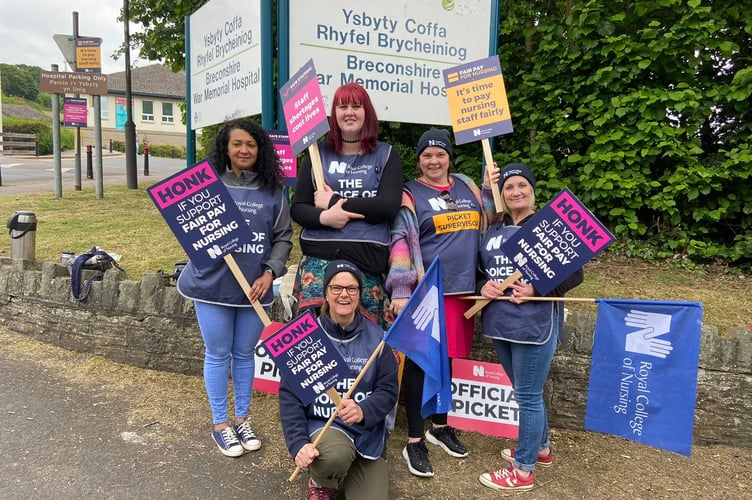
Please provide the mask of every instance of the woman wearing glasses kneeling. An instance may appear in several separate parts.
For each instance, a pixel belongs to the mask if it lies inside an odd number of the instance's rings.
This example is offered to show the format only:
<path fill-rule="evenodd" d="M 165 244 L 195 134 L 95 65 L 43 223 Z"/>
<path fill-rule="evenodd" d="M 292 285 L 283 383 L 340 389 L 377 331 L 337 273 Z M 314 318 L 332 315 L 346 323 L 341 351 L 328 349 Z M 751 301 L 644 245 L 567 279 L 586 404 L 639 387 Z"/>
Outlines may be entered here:
<path fill-rule="evenodd" d="M 347 499 L 368 500 L 386 500 L 389 496 L 388 466 L 386 461 L 387 417 L 395 409 L 398 395 L 397 360 L 390 347 L 382 347 L 379 357 L 370 366 L 350 396 L 340 401 L 332 427 L 322 436 L 317 448 L 312 444 L 323 430 L 334 405 L 325 393 L 310 404 L 304 405 L 283 377 L 279 390 L 280 417 L 287 448 L 298 467 L 309 469 L 308 499 L 335 498 L 338 490 L 342 490 Z M 334 260 L 326 267 L 323 280 L 324 298 L 319 323 L 350 368 L 351 375 L 346 384 L 338 383 L 337 388 L 342 395 L 347 392 L 350 384 L 364 368 L 368 359 L 381 343 L 384 333 L 380 327 L 362 316 L 360 298 L 364 281 L 362 272 L 351 262 L 344 260 Z"/>
<path fill-rule="evenodd" d="M 493 212 L 494 203 L 490 190 L 482 195 L 476 184 L 466 175 L 451 173 L 452 147 L 448 131 L 432 128 L 422 135 L 418 142 L 417 153 L 418 178 L 405 184 L 402 200 L 402 207 L 392 226 L 390 252 L 390 268 L 385 286 L 391 297 L 390 312 L 396 317 L 405 305 L 411 293 L 424 273 L 424 264 L 430 264 L 436 256 L 440 256 L 441 265 L 448 350 L 449 357 L 467 357 L 470 353 L 474 330 L 474 320 L 463 318 L 468 302 L 460 300 L 460 296 L 474 293 L 479 243 L 486 219 L 484 207 Z M 424 374 L 423 370 L 408 358 L 405 363 L 402 380 L 408 425 L 408 441 L 402 453 L 412 474 L 422 477 L 430 477 L 434 475 L 424 438 L 453 457 L 463 458 L 468 455 L 467 449 L 457 438 L 456 430 L 447 425 L 447 414 L 433 415 L 431 427 L 424 433 L 424 420 L 420 412 Z"/>

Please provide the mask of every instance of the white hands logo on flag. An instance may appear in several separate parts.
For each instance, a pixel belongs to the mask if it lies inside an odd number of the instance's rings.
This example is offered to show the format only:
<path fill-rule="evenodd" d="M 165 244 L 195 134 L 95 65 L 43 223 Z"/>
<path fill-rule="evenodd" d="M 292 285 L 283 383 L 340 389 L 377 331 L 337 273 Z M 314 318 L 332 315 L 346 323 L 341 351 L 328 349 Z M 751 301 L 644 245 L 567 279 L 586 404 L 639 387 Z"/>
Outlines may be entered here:
<path fill-rule="evenodd" d="M 421 331 L 425 330 L 429 323 L 433 322 L 431 334 L 431 337 L 438 342 L 440 342 L 440 329 L 438 314 L 439 300 L 437 287 L 432 286 L 423 298 L 416 309 L 411 316 L 414 326 Z"/>
<path fill-rule="evenodd" d="M 640 329 L 626 335 L 625 350 L 636 353 L 648 355 L 665 359 L 673 349 L 671 341 L 655 338 L 670 332 L 670 328 L 672 316 L 666 314 L 652 313 L 636 310 L 631 310 L 624 318 L 626 326 L 638 328 Z"/>

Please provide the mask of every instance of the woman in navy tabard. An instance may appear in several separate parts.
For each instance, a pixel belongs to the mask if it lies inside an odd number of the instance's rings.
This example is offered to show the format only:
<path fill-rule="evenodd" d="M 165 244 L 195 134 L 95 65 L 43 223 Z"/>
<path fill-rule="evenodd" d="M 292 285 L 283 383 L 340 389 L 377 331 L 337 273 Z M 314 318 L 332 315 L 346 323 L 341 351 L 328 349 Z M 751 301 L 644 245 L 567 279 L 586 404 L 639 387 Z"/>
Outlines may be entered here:
<path fill-rule="evenodd" d="M 236 457 L 261 448 L 261 441 L 252 429 L 248 414 L 250 408 L 254 373 L 255 350 L 264 326 L 250 301 L 258 301 L 267 308 L 273 302 L 273 279 L 286 273 L 286 264 L 291 248 L 292 229 L 289 209 L 281 180 L 282 170 L 272 142 L 262 127 L 246 118 L 226 122 L 217 136 L 209 159 L 243 215 L 249 231 L 253 233 L 252 242 L 233 252 L 233 258 L 252 288 L 247 296 L 223 259 L 208 267 L 199 269 L 190 262 L 180 274 L 177 285 L 181 295 L 193 300 L 197 318 L 205 346 L 204 377 L 214 425 L 212 437 L 222 453 L 227 456 Z M 228 417 L 228 373 L 231 369 L 235 407 L 233 424 Z"/>
<path fill-rule="evenodd" d="M 365 89 L 357 83 L 348 83 L 337 89 L 333 97 L 329 120 L 330 130 L 326 141 L 319 144 L 319 149 L 325 185 L 315 187 L 311 159 L 307 156 L 299 169 L 291 211 L 292 219 L 301 225 L 300 245 L 303 255 L 295 282 L 295 289 L 300 308 L 318 308 L 324 303 L 323 276 L 328 263 L 337 259 L 348 259 L 363 271 L 364 283 L 361 300 L 364 315 L 370 320 L 383 323 L 385 295 L 384 290 L 384 276 L 388 268 L 390 222 L 399 210 L 403 179 L 402 164 L 398 154 L 390 145 L 377 140 L 378 122 L 375 110 Z"/>

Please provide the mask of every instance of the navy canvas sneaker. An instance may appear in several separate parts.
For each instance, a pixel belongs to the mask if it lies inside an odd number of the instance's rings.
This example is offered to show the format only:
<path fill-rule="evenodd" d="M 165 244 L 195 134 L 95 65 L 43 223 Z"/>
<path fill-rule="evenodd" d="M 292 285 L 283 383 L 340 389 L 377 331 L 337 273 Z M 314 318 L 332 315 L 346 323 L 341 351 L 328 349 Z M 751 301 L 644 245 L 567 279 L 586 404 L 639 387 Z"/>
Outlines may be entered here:
<path fill-rule="evenodd" d="M 212 433 L 212 437 L 223 455 L 230 457 L 239 457 L 244 453 L 244 449 L 240 442 L 234 429 L 228 426 L 228 427 L 221 430 L 214 430 Z"/>

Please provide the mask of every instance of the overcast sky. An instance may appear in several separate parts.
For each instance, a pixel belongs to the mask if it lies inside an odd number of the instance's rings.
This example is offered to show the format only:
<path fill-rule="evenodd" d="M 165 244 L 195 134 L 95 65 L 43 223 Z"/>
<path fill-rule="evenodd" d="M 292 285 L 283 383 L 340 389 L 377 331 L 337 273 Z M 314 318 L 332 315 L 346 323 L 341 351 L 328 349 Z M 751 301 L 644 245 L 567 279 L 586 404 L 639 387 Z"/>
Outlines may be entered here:
<path fill-rule="evenodd" d="M 52 64 L 58 64 L 60 71 L 71 71 L 53 38 L 55 34 L 73 35 L 73 12 L 78 12 L 79 36 L 102 37 L 101 56 L 103 73 L 115 73 L 125 69 L 123 56 L 116 61 L 111 57 L 124 40 L 124 25 L 116 21 L 123 4 L 122 0 L 0 0 L 0 63 L 13 64 L 27 64 L 49 70 Z M 131 51 L 131 66 L 144 66 L 152 63 L 137 59 L 137 51 Z M 131 34 L 138 30 L 138 26 L 131 25 Z"/>

